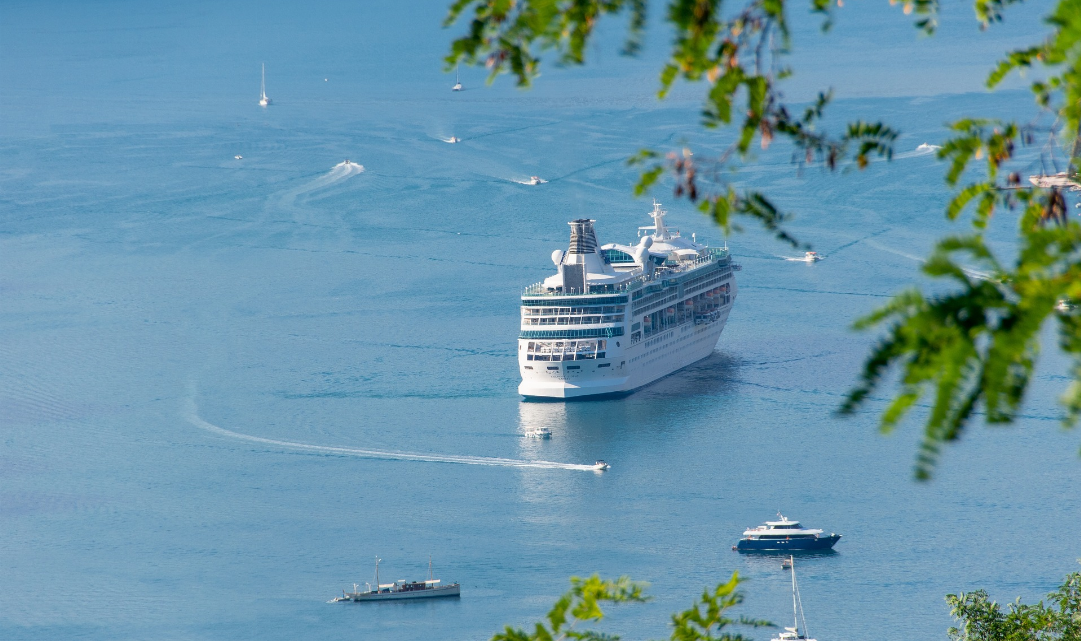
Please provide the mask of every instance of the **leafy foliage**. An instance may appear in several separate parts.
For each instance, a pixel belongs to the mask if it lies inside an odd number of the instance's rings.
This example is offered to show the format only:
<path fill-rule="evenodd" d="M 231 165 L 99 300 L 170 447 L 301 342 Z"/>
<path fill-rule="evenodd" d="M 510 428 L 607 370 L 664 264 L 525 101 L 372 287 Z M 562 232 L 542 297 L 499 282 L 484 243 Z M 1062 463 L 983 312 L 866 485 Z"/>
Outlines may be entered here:
<path fill-rule="evenodd" d="M 947 595 L 946 599 L 959 626 L 948 629 L 948 636 L 953 641 L 1081 641 L 1081 572 L 1069 574 L 1061 587 L 1049 595 L 1047 605 L 1042 601 L 1034 605 L 1021 604 L 1020 599 L 1008 605 L 1004 612 L 997 602 L 990 601 L 986 592 L 982 590 L 956 595 Z"/>
<path fill-rule="evenodd" d="M 595 575 L 587 579 L 571 577 L 572 589 L 559 598 L 544 620 L 536 623 L 531 633 L 519 628 L 506 627 L 504 631 L 493 636 L 492 641 L 556 641 L 566 639 L 576 639 L 584 641 L 615 641 L 620 637 L 591 630 L 577 630 L 579 623 L 600 621 L 605 617 L 600 605 L 604 603 L 643 602 L 649 600 L 644 592 L 645 584 L 631 581 L 627 576 L 614 580 L 605 580 Z M 713 590 L 705 590 L 702 596 L 690 609 L 672 616 L 674 629 L 671 639 L 677 641 L 745 641 L 745 637 L 726 631 L 729 626 L 738 625 L 753 627 L 772 626 L 767 622 L 743 618 L 733 619 L 726 615 L 727 610 L 741 603 L 744 597 L 736 588 L 741 581 L 735 572 L 728 582 L 720 584 Z"/>
<path fill-rule="evenodd" d="M 780 136 L 793 146 L 793 158 L 802 164 L 819 163 L 833 171 L 849 161 L 864 169 L 873 157 L 890 158 L 897 133 L 882 123 L 852 123 L 840 135 L 832 136 L 818 128 L 832 95 L 823 91 L 812 105 L 801 112 L 786 105 L 778 84 L 792 72 L 781 64 L 790 44 L 786 0 L 752 0 L 729 18 L 721 0 L 669 0 L 666 17 L 676 32 L 672 52 L 660 75 L 659 99 L 666 97 L 677 80 L 710 83 L 702 113 L 702 123 L 708 130 L 737 124 L 737 137 L 718 158 L 700 159 L 645 150 L 631 161 L 646 166 L 635 192 L 642 194 L 668 170 L 676 178 L 676 197 L 685 196 L 726 228 L 731 214 L 756 219 L 783 240 L 797 246 L 798 242 L 780 227 L 785 219 L 763 193 L 734 193 L 726 172 L 751 158 L 755 140 L 764 151 Z M 489 82 L 502 73 L 514 74 L 519 86 L 528 86 L 540 74 L 541 51 L 554 50 L 561 64 L 583 64 L 588 39 L 600 17 L 628 12 L 632 18 L 625 52 L 634 53 L 640 45 L 646 17 L 644 0 L 457 0 L 443 24 L 451 25 L 473 8 L 468 34 L 454 41 L 445 62 L 449 68 L 458 63 L 483 64 L 490 70 Z M 810 0 L 811 11 L 825 17 L 824 28 L 829 26 L 830 0 Z"/>
<path fill-rule="evenodd" d="M 839 410 L 851 415 L 895 372 L 898 390 L 881 414 L 880 429 L 890 431 L 927 396 L 930 400 L 914 474 L 929 479 L 944 443 L 958 439 L 973 417 L 983 414 L 991 424 L 1011 423 L 1018 415 L 1039 353 L 1042 328 L 1053 322 L 1057 327 L 1060 347 L 1072 360 L 1072 381 L 1063 395 L 1065 425 L 1074 425 L 1081 414 L 1081 321 L 1068 302 L 1081 303 L 1081 228 L 1068 217 L 1070 197 L 1081 188 L 1081 38 L 1081 0 L 1060 0 L 1047 20 L 1049 35 L 1042 43 L 1012 51 L 988 74 L 987 85 L 994 88 L 1013 72 L 1039 68 L 1031 87 L 1039 111 L 1053 120 L 1043 154 L 1045 172 L 1063 146 L 1071 146 L 1066 171 L 1026 187 L 1021 172 L 1029 173 L 1018 151 L 1036 143 L 1039 117 L 1030 123 L 968 118 L 949 124 L 951 136 L 937 153 L 946 164 L 945 183 L 956 191 L 944 210 L 948 220 L 968 223 L 969 229 L 940 240 L 923 268 L 924 275 L 939 282 L 930 295 L 913 286 L 855 324 L 856 328 L 883 332 L 866 361 L 861 377 Z M 672 50 L 660 73 L 659 98 L 664 99 L 677 81 L 706 83 L 701 121 L 707 130 L 732 129 L 729 145 L 716 157 L 700 158 L 688 148 L 664 153 L 646 148 L 628 161 L 643 168 L 634 193 L 642 195 L 666 175 L 673 177 L 675 197 L 685 197 L 727 231 L 739 231 L 739 219 L 750 219 L 784 243 L 801 245 L 784 227 L 791 216 L 779 210 L 764 193 L 736 188 L 731 179 L 735 170 L 780 138 L 788 143 L 796 166 L 817 165 L 829 171 L 865 168 L 874 158 L 891 159 L 897 132 L 882 122 L 853 122 L 837 135 L 822 130 L 823 115 L 833 95 L 825 90 L 802 111 L 787 104 L 780 86 L 791 73 L 784 60 L 790 53 L 788 0 L 744 0 L 734 8 L 719 0 L 666 0 L 665 19 L 674 31 Z M 472 12 L 467 33 L 455 41 L 445 61 L 449 67 L 460 62 L 486 65 L 492 81 L 501 73 L 512 73 L 520 86 L 527 86 L 540 74 L 541 51 L 552 50 L 561 64 L 582 64 L 597 21 L 606 16 L 630 15 L 626 52 L 640 48 L 646 22 L 646 0 L 457 0 L 450 9 L 445 26 Z M 984 237 L 995 214 L 1015 216 L 1018 238 L 1007 259 L 998 257 Z M 936 30 L 939 0 L 893 0 L 928 35 Z M 976 18 L 983 29 L 1004 20 L 1007 9 L 1020 0 L 973 0 Z M 828 30 L 834 0 L 810 0 L 810 9 Z"/>

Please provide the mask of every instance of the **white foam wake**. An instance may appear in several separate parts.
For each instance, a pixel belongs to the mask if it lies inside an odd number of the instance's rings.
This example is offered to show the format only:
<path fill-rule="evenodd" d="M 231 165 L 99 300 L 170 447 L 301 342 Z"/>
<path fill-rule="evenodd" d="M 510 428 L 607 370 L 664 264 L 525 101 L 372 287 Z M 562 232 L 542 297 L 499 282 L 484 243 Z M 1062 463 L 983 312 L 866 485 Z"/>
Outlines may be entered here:
<path fill-rule="evenodd" d="M 914 150 L 893 155 L 893 159 L 904 159 L 929 155 L 937 153 L 941 148 L 942 146 L 925 143 L 923 143 Z"/>
<path fill-rule="evenodd" d="M 282 204 L 287 206 L 292 204 L 298 197 L 330 186 L 336 183 L 364 172 L 364 166 L 347 160 L 337 164 L 327 173 L 301 186 L 286 192 L 281 196 Z"/>
<path fill-rule="evenodd" d="M 437 455 L 346 447 L 315 445 L 254 436 L 228 430 L 212 424 L 199 417 L 194 397 L 188 397 L 185 403 L 184 418 L 194 426 L 217 435 L 282 448 L 371 459 L 398 460 L 525 468 L 577 470 L 584 471 L 596 471 L 596 465 L 585 465 L 536 460 L 508 459 L 504 458 L 449 455 Z"/>

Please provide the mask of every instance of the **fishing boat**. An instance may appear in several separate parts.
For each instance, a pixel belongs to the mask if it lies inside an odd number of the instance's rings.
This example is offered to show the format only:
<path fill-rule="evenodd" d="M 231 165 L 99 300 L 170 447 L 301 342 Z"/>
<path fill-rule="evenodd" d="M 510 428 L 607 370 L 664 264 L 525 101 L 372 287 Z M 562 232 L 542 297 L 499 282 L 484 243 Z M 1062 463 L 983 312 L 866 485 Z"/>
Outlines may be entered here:
<path fill-rule="evenodd" d="M 610 465 L 603 460 L 597 460 L 592 468 L 597 471 L 604 471 L 609 469 Z"/>
<path fill-rule="evenodd" d="M 352 602 L 398 600 L 446 597 L 460 597 L 460 584 L 456 582 L 445 585 L 440 585 L 441 581 L 433 578 L 431 557 L 429 561 L 429 575 L 427 580 L 410 582 L 402 580 L 382 585 L 379 578 L 379 564 L 381 560 L 376 556 L 375 579 L 374 589 L 372 584 L 365 584 L 366 590 L 360 592 L 358 584 L 353 584 L 353 592 L 347 592 L 343 589 L 343 596 L 334 598 L 331 602 Z"/>
<path fill-rule="evenodd" d="M 460 67 L 456 66 L 456 84 L 452 87 L 452 91 L 460 91 L 464 88 L 460 81 L 459 72 L 459 68 Z"/>
<path fill-rule="evenodd" d="M 794 567 L 794 558 L 790 556 L 788 562 L 790 568 L 792 572 L 792 584 L 794 623 L 793 627 L 785 627 L 784 631 L 770 641 L 816 641 L 807 636 L 807 627 L 797 584 L 796 573 Z"/>
<path fill-rule="evenodd" d="M 265 62 L 262 65 L 262 70 L 261 91 L 259 103 L 260 106 L 265 107 L 272 103 L 272 100 L 266 95 L 265 88 Z"/>
<path fill-rule="evenodd" d="M 810 551 L 831 549 L 843 535 L 833 533 L 824 536 L 821 529 L 807 529 L 802 527 L 799 522 L 790 520 L 778 513 L 779 521 L 768 521 L 763 525 L 745 530 L 742 537 L 733 549 L 743 552 L 772 551 Z"/>

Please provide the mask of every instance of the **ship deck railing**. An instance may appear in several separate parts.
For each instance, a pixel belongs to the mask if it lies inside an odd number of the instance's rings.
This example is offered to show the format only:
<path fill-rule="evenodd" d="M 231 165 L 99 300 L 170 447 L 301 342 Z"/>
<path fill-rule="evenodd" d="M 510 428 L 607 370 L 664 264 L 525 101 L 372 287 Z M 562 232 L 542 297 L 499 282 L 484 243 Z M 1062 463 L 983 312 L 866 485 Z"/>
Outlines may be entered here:
<path fill-rule="evenodd" d="M 715 262 L 729 257 L 729 250 L 725 248 L 706 248 L 695 260 L 682 262 L 674 265 L 667 265 L 650 275 L 640 275 L 618 284 L 590 285 L 585 289 L 589 291 L 577 292 L 549 291 L 545 286 L 543 281 L 530 285 L 523 290 L 523 296 L 542 296 L 549 297 L 572 296 L 618 294 L 634 291 L 650 284 L 664 284 L 663 281 L 675 275 L 694 270 L 703 265 Z"/>

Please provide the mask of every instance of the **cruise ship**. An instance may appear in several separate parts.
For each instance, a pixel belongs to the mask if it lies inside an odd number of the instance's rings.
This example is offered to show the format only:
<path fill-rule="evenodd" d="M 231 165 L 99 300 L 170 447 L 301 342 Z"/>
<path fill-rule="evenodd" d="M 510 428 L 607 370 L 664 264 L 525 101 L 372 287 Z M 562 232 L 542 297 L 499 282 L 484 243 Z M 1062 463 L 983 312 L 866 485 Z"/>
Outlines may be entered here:
<path fill-rule="evenodd" d="M 712 354 L 738 292 L 733 274 L 740 267 L 733 264 L 727 248 L 713 248 L 684 237 L 665 224 L 666 211 L 656 201 L 651 215 L 654 224 L 640 227 L 635 245 L 612 244 L 598 245 L 593 219 L 581 219 L 570 222 L 570 243 L 567 251 L 556 249 L 551 256 L 558 273 L 526 288 L 521 297 L 521 329 L 518 344 L 518 358 L 522 380 L 518 393 L 531 398 L 571 398 L 630 392 Z"/>

